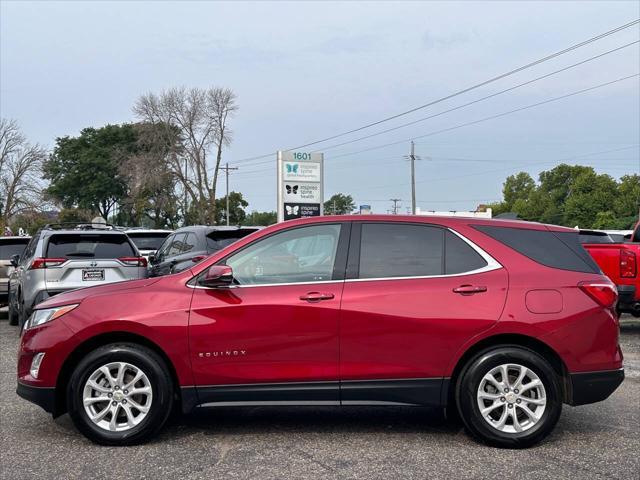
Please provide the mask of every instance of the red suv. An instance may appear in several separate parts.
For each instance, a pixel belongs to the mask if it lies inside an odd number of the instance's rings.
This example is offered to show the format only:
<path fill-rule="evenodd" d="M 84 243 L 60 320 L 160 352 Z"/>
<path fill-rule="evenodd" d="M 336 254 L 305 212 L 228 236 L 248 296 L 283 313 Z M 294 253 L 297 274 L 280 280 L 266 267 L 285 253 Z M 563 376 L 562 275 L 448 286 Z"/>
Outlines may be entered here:
<path fill-rule="evenodd" d="M 470 433 L 495 446 L 524 447 L 540 441 L 555 427 L 563 404 L 578 405 L 605 400 L 623 380 L 622 355 L 618 342 L 619 323 L 615 313 L 616 289 L 580 245 L 576 230 L 533 223 L 462 218 L 369 215 L 312 218 L 281 223 L 252 234 L 182 272 L 169 276 L 82 289 L 59 295 L 38 305 L 22 333 L 18 364 L 18 394 L 57 416 L 68 411 L 78 429 L 95 442 L 120 446 L 142 441 L 158 431 L 174 408 L 187 412 L 197 406 L 262 405 L 420 405 L 457 409 Z"/>

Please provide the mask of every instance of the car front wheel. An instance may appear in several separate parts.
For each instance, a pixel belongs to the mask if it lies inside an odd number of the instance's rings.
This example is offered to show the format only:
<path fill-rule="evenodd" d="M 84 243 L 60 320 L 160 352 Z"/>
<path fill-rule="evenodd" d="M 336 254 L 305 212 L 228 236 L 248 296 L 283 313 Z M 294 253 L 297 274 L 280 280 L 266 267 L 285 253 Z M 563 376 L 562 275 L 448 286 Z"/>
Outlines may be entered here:
<path fill-rule="evenodd" d="M 154 351 L 141 345 L 126 343 L 120 343 L 102 346 L 88 354 L 78 365 L 72 375 L 68 385 L 67 398 L 69 414 L 77 428 L 87 437 L 94 442 L 105 445 L 130 445 L 143 442 L 159 431 L 171 413 L 173 402 L 173 385 L 167 366 L 161 357 Z"/>
<path fill-rule="evenodd" d="M 552 431 L 558 420 L 562 409 L 562 397 L 557 375 L 551 366 L 542 356 L 531 350 L 522 347 L 506 346 L 484 351 L 472 358 L 461 373 L 456 388 L 456 402 L 464 424 L 473 435 L 488 444 L 499 447 L 514 448 L 522 448 L 534 445 L 542 440 Z"/>

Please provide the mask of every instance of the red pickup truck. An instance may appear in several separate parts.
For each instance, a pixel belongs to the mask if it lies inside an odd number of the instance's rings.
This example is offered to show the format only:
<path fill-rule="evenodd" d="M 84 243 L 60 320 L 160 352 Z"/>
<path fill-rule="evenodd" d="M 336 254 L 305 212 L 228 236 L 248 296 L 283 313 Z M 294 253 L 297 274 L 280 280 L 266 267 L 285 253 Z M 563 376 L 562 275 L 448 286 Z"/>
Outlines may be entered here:
<path fill-rule="evenodd" d="M 600 267 L 603 272 L 617 285 L 619 297 L 617 309 L 619 313 L 628 313 L 640 318 L 640 277 L 638 273 L 638 260 L 640 256 L 640 221 L 635 228 L 630 243 L 616 243 L 604 232 L 585 230 L 580 230 L 579 235 L 584 247 Z"/>

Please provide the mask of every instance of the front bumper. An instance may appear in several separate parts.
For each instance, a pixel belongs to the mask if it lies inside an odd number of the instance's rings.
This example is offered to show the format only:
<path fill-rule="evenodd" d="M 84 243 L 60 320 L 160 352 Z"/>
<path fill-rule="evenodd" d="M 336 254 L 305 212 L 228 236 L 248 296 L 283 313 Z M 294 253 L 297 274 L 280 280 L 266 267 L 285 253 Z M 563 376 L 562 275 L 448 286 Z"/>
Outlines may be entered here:
<path fill-rule="evenodd" d="M 53 414 L 55 409 L 55 387 L 37 387 L 18 382 L 16 392 L 19 396 L 43 408 L 45 411 Z"/>
<path fill-rule="evenodd" d="M 598 371 L 592 372 L 576 373 L 570 374 L 571 392 L 571 397 L 568 403 L 573 406 L 582 405 L 598 402 L 606 399 L 613 393 L 624 380 L 624 368 L 614 370 Z"/>

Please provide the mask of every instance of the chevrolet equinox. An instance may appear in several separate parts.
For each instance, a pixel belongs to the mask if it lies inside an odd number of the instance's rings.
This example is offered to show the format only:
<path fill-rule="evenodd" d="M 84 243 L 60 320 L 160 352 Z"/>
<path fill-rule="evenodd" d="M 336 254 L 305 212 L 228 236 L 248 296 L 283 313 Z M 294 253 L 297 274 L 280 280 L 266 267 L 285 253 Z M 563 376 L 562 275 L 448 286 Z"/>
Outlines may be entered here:
<path fill-rule="evenodd" d="M 108 445 L 127 445 L 141 442 L 159 431 L 174 408 L 186 413 L 198 406 L 261 405 L 416 405 L 445 408 L 458 413 L 470 434 L 490 445 L 515 448 L 533 445 L 549 434 L 559 419 L 563 403 L 579 405 L 605 400 L 623 380 L 622 353 L 618 343 L 619 325 L 615 310 L 617 291 L 580 245 L 577 231 L 562 227 L 515 221 L 463 218 L 367 215 L 301 219 L 278 224 L 249 235 L 178 274 L 81 289 L 57 295 L 36 306 L 23 329 L 19 353 L 17 393 L 56 416 L 68 412 L 77 428 L 92 441 Z"/>

